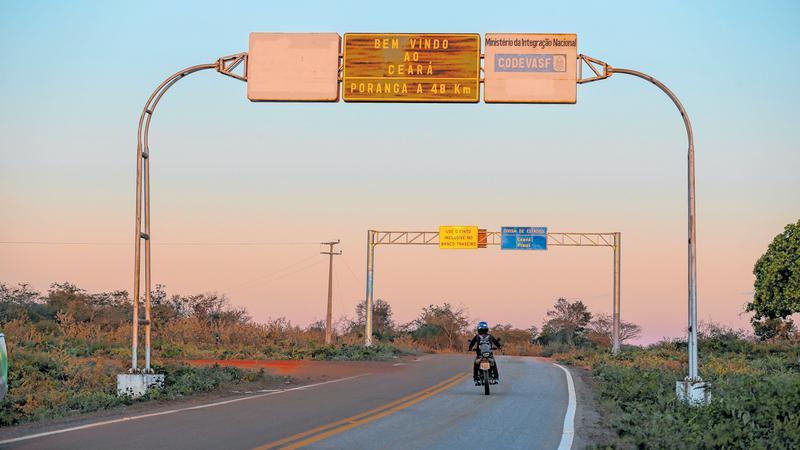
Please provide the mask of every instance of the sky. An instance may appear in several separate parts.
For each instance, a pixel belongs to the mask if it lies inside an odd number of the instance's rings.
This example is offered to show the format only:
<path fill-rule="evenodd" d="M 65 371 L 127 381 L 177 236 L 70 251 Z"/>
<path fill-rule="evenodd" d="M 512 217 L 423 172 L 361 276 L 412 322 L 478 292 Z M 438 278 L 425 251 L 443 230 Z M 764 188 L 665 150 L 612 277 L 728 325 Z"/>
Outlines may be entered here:
<path fill-rule="evenodd" d="M 488 32 L 577 33 L 578 51 L 617 67 L 641 70 L 661 80 L 679 96 L 693 122 L 696 149 L 699 319 L 746 328 L 745 303 L 752 299 L 754 262 L 786 224 L 800 220 L 800 130 L 797 126 L 800 95 L 794 77 L 800 70 L 800 2 L 661 2 L 656 9 L 645 2 L 214 2 L 53 2 L 1 0 L 0 5 L 0 205 L 0 283 L 27 283 L 44 292 L 52 282 L 70 281 L 91 292 L 132 288 L 137 119 L 148 96 L 164 78 L 183 68 L 247 50 L 249 32 Z M 207 70 L 181 80 L 161 101 L 151 129 L 153 278 L 173 293 L 219 292 L 250 311 L 257 322 L 284 316 L 300 326 L 325 317 L 327 261 L 318 242 L 341 238 L 343 255 L 334 260 L 334 317 L 353 316 L 356 303 L 363 299 L 367 230 L 437 230 L 439 225 L 462 224 L 497 230 L 502 226 L 546 226 L 552 232 L 622 232 L 622 319 L 643 326 L 642 344 L 684 335 L 687 321 L 686 250 L 686 137 L 679 114 L 667 97 L 648 82 L 623 75 L 579 86 L 575 105 L 249 103 L 245 83 Z M 611 313 L 612 255 L 610 248 L 550 248 L 547 252 L 448 251 L 432 247 L 383 246 L 376 250 L 375 296 L 391 303 L 398 323 L 413 320 L 423 306 L 445 302 L 466 307 L 472 319 L 525 327 L 539 325 L 557 297 L 583 300 L 594 313 Z M 174 245 L 174 243 L 270 242 L 274 245 Z"/>

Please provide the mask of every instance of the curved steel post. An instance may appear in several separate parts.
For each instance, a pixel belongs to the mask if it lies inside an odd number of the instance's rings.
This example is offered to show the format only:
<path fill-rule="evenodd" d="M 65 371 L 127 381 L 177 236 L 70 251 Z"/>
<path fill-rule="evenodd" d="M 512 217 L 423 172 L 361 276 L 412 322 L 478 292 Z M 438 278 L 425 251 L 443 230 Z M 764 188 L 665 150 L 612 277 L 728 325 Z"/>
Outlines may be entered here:
<path fill-rule="evenodd" d="M 695 204 L 695 170 L 693 132 L 689 118 L 682 104 L 675 94 L 665 85 L 651 76 L 634 70 L 608 67 L 608 72 L 632 75 L 641 78 L 650 82 L 666 93 L 678 109 L 683 119 L 688 139 L 688 333 L 689 371 L 687 381 L 703 381 L 698 373 L 697 329 L 696 258 L 696 227 Z"/>
<path fill-rule="evenodd" d="M 140 320 L 139 315 L 139 307 L 141 287 L 141 241 L 144 240 L 145 252 L 145 319 L 140 321 L 145 327 L 145 372 L 150 372 L 151 342 L 151 279 L 150 212 L 149 139 L 149 128 L 154 110 L 165 93 L 171 87 L 179 80 L 188 75 L 202 70 L 211 69 L 220 70 L 221 58 L 217 62 L 193 66 L 187 68 L 174 74 L 166 79 L 156 88 L 148 99 L 141 113 L 138 125 L 137 136 L 136 204 L 135 223 L 135 252 L 132 323 L 132 343 L 131 372 L 138 372 L 138 345 Z M 144 217 L 144 229 L 142 229 L 142 221 Z M 144 198 L 144 214 L 142 207 Z"/>

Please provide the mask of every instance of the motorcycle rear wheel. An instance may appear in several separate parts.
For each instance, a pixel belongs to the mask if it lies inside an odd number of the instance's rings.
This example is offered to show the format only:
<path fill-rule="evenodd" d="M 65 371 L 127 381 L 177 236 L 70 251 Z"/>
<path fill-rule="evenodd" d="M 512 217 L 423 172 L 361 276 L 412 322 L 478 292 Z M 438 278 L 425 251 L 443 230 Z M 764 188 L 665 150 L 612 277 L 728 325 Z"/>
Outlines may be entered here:
<path fill-rule="evenodd" d="M 490 381 L 489 370 L 483 370 L 483 376 L 484 394 L 488 396 L 489 394 L 490 396 Z"/>

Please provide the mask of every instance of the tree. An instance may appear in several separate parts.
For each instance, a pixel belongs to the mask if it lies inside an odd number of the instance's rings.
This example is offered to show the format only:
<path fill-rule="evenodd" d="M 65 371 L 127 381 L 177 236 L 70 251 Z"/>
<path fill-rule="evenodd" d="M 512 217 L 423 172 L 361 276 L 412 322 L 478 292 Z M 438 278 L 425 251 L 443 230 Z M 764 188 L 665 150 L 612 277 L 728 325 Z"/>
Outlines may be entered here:
<path fill-rule="evenodd" d="M 751 319 L 755 333 L 765 336 L 786 327 L 792 328 L 787 317 L 800 311 L 800 219 L 796 223 L 787 225 L 782 233 L 775 237 L 764 254 L 759 258 L 754 267 L 753 272 L 755 276 L 753 301 L 747 304 L 746 311 L 754 313 Z M 778 323 L 786 321 L 785 325 Z"/>
<path fill-rule="evenodd" d="M 395 335 L 395 324 L 392 318 L 393 313 L 389 303 L 381 299 L 378 299 L 373 302 L 373 314 L 372 318 L 373 324 L 373 335 L 379 339 L 390 338 Z M 364 329 L 366 322 L 366 302 L 359 302 L 356 306 L 356 321 L 351 324 L 351 332 L 359 332 Z"/>
<path fill-rule="evenodd" d="M 572 303 L 564 298 L 558 298 L 552 309 L 546 313 L 548 318 L 544 323 L 542 327 L 542 331 L 539 337 L 539 341 L 546 344 L 550 342 L 563 342 L 569 345 L 573 345 L 583 338 L 584 331 L 592 316 L 587 307 L 579 299 Z"/>
<path fill-rule="evenodd" d="M 612 330 L 613 332 L 613 322 L 611 316 L 604 313 L 595 316 L 589 323 L 587 327 L 587 335 L 588 339 L 597 345 L 607 347 L 611 346 L 613 339 Z M 620 321 L 620 343 L 637 338 L 641 336 L 642 328 L 638 325 L 630 322 Z"/>
<path fill-rule="evenodd" d="M 510 324 L 497 324 L 492 326 L 491 325 L 490 333 L 501 341 L 503 345 L 511 343 L 514 344 L 528 344 L 532 342 L 532 336 L 535 336 L 536 332 L 536 327 L 531 327 L 535 330 L 527 329 L 521 329 L 515 328 Z"/>
<path fill-rule="evenodd" d="M 791 339 L 797 330 L 794 323 L 791 319 L 773 319 L 765 318 L 761 320 L 752 322 L 755 336 L 762 340 L 776 340 L 785 341 Z"/>
<path fill-rule="evenodd" d="M 168 298 L 164 292 L 155 291 L 152 297 L 154 307 L 165 307 L 164 316 L 167 320 L 186 318 L 194 318 L 201 322 L 216 326 L 222 324 L 241 324 L 248 323 L 251 319 L 245 308 L 233 306 L 226 295 L 213 292 L 186 296 L 174 295 Z M 161 288 L 160 284 L 157 288 Z"/>
<path fill-rule="evenodd" d="M 90 322 L 93 318 L 96 312 L 89 298 L 89 294 L 84 290 L 69 282 L 51 284 L 49 291 L 45 300 L 47 308 L 55 318 L 58 313 L 66 313 L 71 315 L 78 322 Z"/>
<path fill-rule="evenodd" d="M 539 336 L 539 331 L 537 326 L 535 325 L 531 325 L 528 330 L 529 330 L 530 336 L 530 343 L 533 344 L 536 342 Z"/>
<path fill-rule="evenodd" d="M 39 292 L 30 289 L 29 285 L 25 283 L 21 283 L 16 287 L 12 287 L 0 282 L 0 323 L 5 323 L 11 320 L 18 318 L 26 317 L 32 320 L 40 320 L 46 313 Z"/>
<path fill-rule="evenodd" d="M 460 342 L 464 336 L 464 332 L 469 323 L 465 309 L 461 306 L 455 307 L 446 302 L 441 305 L 430 305 L 423 309 L 418 319 L 414 321 L 412 325 L 415 329 L 411 332 L 414 339 L 424 342 L 438 349 L 447 348 L 453 350 L 460 350 L 462 346 Z"/>
<path fill-rule="evenodd" d="M 326 322 L 323 320 L 317 320 L 308 325 L 306 329 L 307 331 L 319 333 L 324 333 L 326 328 Z"/>

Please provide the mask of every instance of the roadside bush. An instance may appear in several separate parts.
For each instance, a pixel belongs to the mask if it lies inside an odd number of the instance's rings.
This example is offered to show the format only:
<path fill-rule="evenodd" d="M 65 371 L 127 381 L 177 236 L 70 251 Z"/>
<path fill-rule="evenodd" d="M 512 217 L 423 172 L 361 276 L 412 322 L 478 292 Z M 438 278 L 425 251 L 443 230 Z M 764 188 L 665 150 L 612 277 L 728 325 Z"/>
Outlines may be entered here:
<path fill-rule="evenodd" d="M 41 351 L 35 346 L 21 346 L 9 340 L 9 359 L 14 362 L 9 366 L 9 390 L 7 395 L 0 403 L 0 426 L 7 426 L 25 422 L 58 417 L 77 413 L 94 411 L 131 403 L 130 399 L 116 396 L 116 375 L 125 371 L 121 360 L 115 359 L 77 357 L 64 350 Z M 266 380 L 271 377 L 262 371 L 247 371 L 230 367 L 192 367 L 181 365 L 153 366 L 158 372 L 167 374 L 164 389 L 153 392 L 140 400 L 157 399 L 170 399 L 198 393 L 213 391 L 225 384 Z"/>
<path fill-rule="evenodd" d="M 369 347 L 361 345 L 355 345 L 327 346 L 314 349 L 310 354 L 311 358 L 317 360 L 386 360 L 393 359 L 408 353 L 392 345 L 379 343 Z"/>
<path fill-rule="evenodd" d="M 256 372 L 249 372 L 238 368 L 226 366 L 222 367 L 218 365 L 203 367 L 193 367 L 182 365 L 168 365 L 164 366 L 154 366 L 154 371 L 165 374 L 165 382 L 163 388 L 159 390 L 154 390 L 148 393 L 149 399 L 173 399 L 194 394 L 214 391 L 226 384 L 237 384 L 245 381 L 249 382 L 271 378 L 263 370 Z"/>
<path fill-rule="evenodd" d="M 608 423 L 617 432 L 617 440 L 599 445 L 621 448 L 800 448 L 800 369 L 796 362 L 797 348 L 754 341 L 726 332 L 718 335 L 704 337 L 705 351 L 701 351 L 700 371 L 705 380 L 709 382 L 712 402 L 706 407 L 692 407 L 678 401 L 674 390 L 676 381 L 682 379 L 686 374 L 685 350 L 673 342 L 663 342 L 646 348 L 627 351 L 616 357 L 599 350 L 575 350 L 555 356 L 559 361 L 592 369 L 597 389 Z"/>
<path fill-rule="evenodd" d="M 557 341 L 553 342 L 549 342 L 541 347 L 541 356 L 548 357 L 552 356 L 556 354 L 567 352 L 575 347 L 574 346 L 565 342 Z"/>

